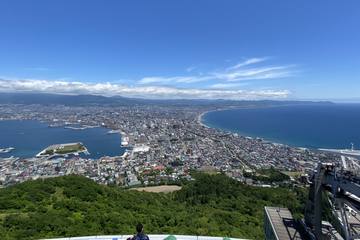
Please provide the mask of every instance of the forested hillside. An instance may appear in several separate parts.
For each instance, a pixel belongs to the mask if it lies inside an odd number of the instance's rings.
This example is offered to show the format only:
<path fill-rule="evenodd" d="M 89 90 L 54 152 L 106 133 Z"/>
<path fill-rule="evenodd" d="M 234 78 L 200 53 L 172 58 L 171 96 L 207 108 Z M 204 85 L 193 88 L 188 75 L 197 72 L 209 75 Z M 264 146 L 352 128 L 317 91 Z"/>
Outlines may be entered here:
<path fill-rule="evenodd" d="M 268 188 L 259 188 L 243 185 L 223 175 L 194 174 L 196 180 L 186 183 L 180 191 L 168 194 L 138 192 L 100 185 L 84 177 L 78 176 L 70 176 L 60 177 L 43 180 L 30 181 L 0 190 L 0 239 L 34 239 L 48 237 L 133 233 L 135 224 L 141 221 L 144 225 L 147 233 L 167 233 L 222 236 L 241 237 L 256 239 L 263 239 L 263 209 L 264 205 L 275 206 L 285 206 L 298 213 L 302 212 L 302 206 L 305 193 L 302 189 Z"/>

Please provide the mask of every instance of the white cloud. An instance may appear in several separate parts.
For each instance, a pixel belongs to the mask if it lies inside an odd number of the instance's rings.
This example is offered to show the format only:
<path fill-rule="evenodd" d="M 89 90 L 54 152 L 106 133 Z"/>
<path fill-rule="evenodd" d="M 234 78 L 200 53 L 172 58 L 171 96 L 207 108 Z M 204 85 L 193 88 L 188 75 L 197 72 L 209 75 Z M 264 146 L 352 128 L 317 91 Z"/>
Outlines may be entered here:
<path fill-rule="evenodd" d="M 236 69 L 249 65 L 259 63 L 264 61 L 268 59 L 268 57 L 264 57 L 260 58 L 251 58 L 237 64 L 226 69 L 228 70 L 232 70 Z"/>
<path fill-rule="evenodd" d="M 294 65 L 270 65 L 265 63 L 270 59 L 266 57 L 247 59 L 232 66 L 203 73 L 194 73 L 194 67 L 191 67 L 186 70 L 189 75 L 177 76 L 155 76 L 145 77 L 135 82 L 134 86 L 112 82 L 87 83 L 74 81 L 70 78 L 65 78 L 54 80 L 30 79 L 21 79 L 5 77 L 0 77 L 0 91 L 25 91 L 55 93 L 72 94 L 94 94 L 108 96 L 112 96 L 117 95 L 131 97 L 158 98 L 217 99 L 215 98 L 230 99 L 260 99 L 283 98 L 287 97 L 290 93 L 286 90 L 241 90 L 240 88 L 245 85 L 249 85 L 253 80 L 270 79 L 278 79 L 295 75 Z M 32 68 L 32 69 L 41 71 L 47 68 Z M 189 86 L 186 88 L 179 88 L 179 86 Z M 134 82 L 128 79 L 126 82 Z M 199 88 L 200 81 L 202 88 Z"/>
<path fill-rule="evenodd" d="M 166 77 L 162 76 L 148 77 L 143 78 L 136 83 L 141 84 L 158 84 L 175 85 L 179 83 L 185 83 L 189 84 L 193 83 L 211 81 L 215 81 L 219 83 L 227 82 L 242 81 L 258 80 L 265 79 L 276 79 L 288 77 L 295 75 L 295 65 L 268 65 L 260 64 L 263 66 L 254 66 L 254 65 L 265 62 L 270 58 L 266 57 L 263 57 L 261 58 L 251 58 L 237 64 L 233 66 L 223 69 L 202 74 L 193 75 L 185 76 L 172 76 Z"/>
<path fill-rule="evenodd" d="M 163 99 L 232 99 L 236 100 L 263 99 L 277 99 L 286 98 L 290 93 L 288 90 L 268 90 L 252 91 L 238 90 L 204 89 L 184 88 L 149 86 L 131 86 L 109 83 L 88 83 L 71 81 L 71 82 L 58 80 L 22 79 L 11 79 L 13 80 L 0 79 L 0 91 L 5 92 L 22 92 L 26 91 L 33 92 L 72 94 L 93 94 L 107 96 L 114 96 L 137 97 Z"/>
<path fill-rule="evenodd" d="M 174 77 L 147 77 L 143 78 L 139 81 L 137 82 L 140 84 L 144 84 L 159 83 L 163 84 L 180 83 L 192 83 L 206 81 L 213 78 L 212 76 L 178 76 Z"/>
<path fill-rule="evenodd" d="M 291 76 L 294 72 L 290 69 L 294 66 L 290 65 L 286 65 L 288 66 L 280 66 L 264 67 L 260 67 L 244 69 L 238 69 L 234 71 L 215 73 L 214 74 L 217 78 L 226 81 L 239 81 L 250 80 L 269 79 L 273 79 L 286 77 Z"/>
<path fill-rule="evenodd" d="M 249 84 L 250 83 L 241 82 L 243 83 L 218 83 L 210 85 L 209 87 L 213 89 L 231 89 L 229 88 L 235 89 L 233 88 L 237 89 L 237 88 L 245 86 Z"/>

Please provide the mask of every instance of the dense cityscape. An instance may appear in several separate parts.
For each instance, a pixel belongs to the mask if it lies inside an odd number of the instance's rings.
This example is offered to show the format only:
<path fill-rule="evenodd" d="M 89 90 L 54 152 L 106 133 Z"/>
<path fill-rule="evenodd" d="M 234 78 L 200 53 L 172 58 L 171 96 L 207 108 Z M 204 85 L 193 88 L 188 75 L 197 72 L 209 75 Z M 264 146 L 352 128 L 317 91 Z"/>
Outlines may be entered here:
<path fill-rule="evenodd" d="M 360 240 L 360 37 L 360 1 L 241 1 L 188 1 L 85 1 L 44 1 L 0 0 L 0 209 L 0 240 L 26 239 L 61 240 L 260 240 Z"/>
<path fill-rule="evenodd" d="M 312 172 L 319 161 L 330 161 L 337 162 L 341 159 L 338 154 L 315 151 L 269 142 L 259 138 L 252 138 L 207 127 L 201 123 L 201 116 L 208 111 L 217 110 L 213 107 L 199 106 L 167 106 L 163 105 L 127 106 L 82 106 L 1 104 L 0 109 L 0 120 L 36 120 L 44 122 L 51 127 L 71 127 L 75 132 L 91 127 L 101 127 L 108 128 L 110 134 L 121 134 L 121 145 L 126 148 L 124 155 L 110 157 L 106 156 L 96 159 L 92 159 L 82 154 L 66 154 L 58 156 L 35 156 L 27 158 L 12 157 L 0 159 L 0 186 L 5 186 L 31 179 L 44 178 L 73 174 L 83 175 L 99 183 L 106 184 L 115 184 L 125 186 L 154 185 L 175 183 L 184 179 L 191 179 L 190 170 L 197 170 L 211 172 L 224 172 L 235 180 L 255 184 L 243 175 L 261 169 L 267 169 L 272 168 L 283 171 L 304 174 Z"/>

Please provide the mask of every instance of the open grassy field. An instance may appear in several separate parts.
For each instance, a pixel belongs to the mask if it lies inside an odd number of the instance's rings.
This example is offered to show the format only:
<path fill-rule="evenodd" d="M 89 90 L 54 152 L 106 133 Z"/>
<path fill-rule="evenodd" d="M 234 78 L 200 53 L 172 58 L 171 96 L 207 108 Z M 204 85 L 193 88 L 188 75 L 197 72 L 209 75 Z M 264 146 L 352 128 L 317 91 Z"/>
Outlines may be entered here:
<path fill-rule="evenodd" d="M 290 177 L 297 178 L 301 176 L 301 174 L 305 173 L 304 172 L 296 171 L 291 172 L 289 171 L 282 171 L 282 173 L 288 175 Z"/>
<path fill-rule="evenodd" d="M 72 153 L 81 152 L 86 150 L 85 146 L 81 143 L 70 143 L 66 144 L 62 144 L 52 145 L 43 150 L 40 154 L 41 155 L 46 155 L 63 154 L 67 154 Z"/>
<path fill-rule="evenodd" d="M 70 153 L 75 152 L 81 151 L 85 150 L 85 148 L 82 144 L 78 143 L 76 144 L 70 145 L 66 145 L 61 148 L 56 149 L 55 152 L 55 153 L 62 154 Z"/>
<path fill-rule="evenodd" d="M 132 188 L 131 190 L 141 191 L 148 192 L 161 193 L 159 192 L 166 193 L 177 191 L 181 189 L 181 187 L 180 186 L 172 185 L 164 185 L 160 186 L 154 186 L 146 187 Z"/>

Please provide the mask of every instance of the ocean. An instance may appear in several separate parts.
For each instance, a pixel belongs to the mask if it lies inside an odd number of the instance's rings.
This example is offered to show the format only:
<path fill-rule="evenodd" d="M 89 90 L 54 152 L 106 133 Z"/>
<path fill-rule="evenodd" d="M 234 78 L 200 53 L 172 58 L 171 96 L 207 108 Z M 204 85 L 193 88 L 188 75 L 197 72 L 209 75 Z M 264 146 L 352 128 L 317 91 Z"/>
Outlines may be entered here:
<path fill-rule="evenodd" d="M 109 129 L 100 127 L 83 129 L 84 130 L 75 130 L 62 127 L 49 127 L 46 123 L 30 120 L 7 120 L 5 121 L 0 121 L 0 148 L 14 147 L 16 149 L 8 153 L 0 153 L 0 157 L 8 157 L 12 156 L 19 157 L 32 157 L 48 146 L 54 144 L 76 142 L 82 142 L 87 148 L 90 153 L 89 158 L 93 158 L 95 159 L 104 156 L 113 156 L 122 155 L 126 149 L 120 146 L 121 142 L 121 138 L 120 134 L 108 134 Z"/>
<path fill-rule="evenodd" d="M 202 119 L 202 123 L 210 127 L 216 128 L 240 134 L 244 136 L 259 137 L 269 141 L 286 144 L 291 146 L 311 148 L 315 148 L 350 149 L 353 142 L 355 149 L 360 149 L 360 104 L 320 104 L 318 105 L 305 105 L 242 109 L 234 109 L 209 112 L 203 115 Z"/>

